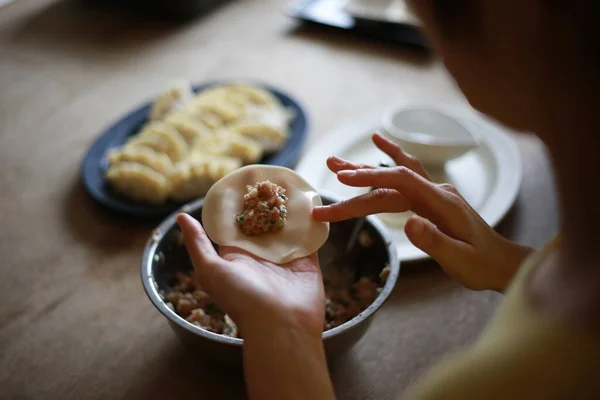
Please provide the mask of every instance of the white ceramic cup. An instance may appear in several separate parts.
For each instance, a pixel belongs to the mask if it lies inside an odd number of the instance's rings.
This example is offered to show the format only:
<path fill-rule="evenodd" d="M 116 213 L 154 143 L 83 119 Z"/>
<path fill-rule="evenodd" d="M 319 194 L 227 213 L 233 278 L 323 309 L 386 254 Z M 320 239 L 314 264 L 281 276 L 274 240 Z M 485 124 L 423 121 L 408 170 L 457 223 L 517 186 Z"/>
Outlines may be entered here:
<path fill-rule="evenodd" d="M 478 146 L 478 141 L 465 125 L 456 119 L 441 111 L 424 106 L 395 109 L 385 114 L 383 118 L 383 127 L 393 141 L 400 145 L 404 151 L 414 156 L 425 166 L 431 168 L 438 168 L 443 166 L 446 162 L 459 157 Z"/>

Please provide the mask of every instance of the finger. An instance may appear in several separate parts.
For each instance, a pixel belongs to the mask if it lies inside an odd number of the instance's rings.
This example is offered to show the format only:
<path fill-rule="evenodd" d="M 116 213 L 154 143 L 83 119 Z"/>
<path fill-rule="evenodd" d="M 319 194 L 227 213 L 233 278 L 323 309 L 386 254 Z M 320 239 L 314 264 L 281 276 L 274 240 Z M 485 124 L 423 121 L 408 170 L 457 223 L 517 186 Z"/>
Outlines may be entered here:
<path fill-rule="evenodd" d="M 220 259 L 210 240 L 199 222 L 188 214 L 179 214 L 177 218 L 177 222 L 183 233 L 184 241 L 192 262 L 197 269 L 202 269 L 207 265 L 213 264 L 217 263 Z"/>
<path fill-rule="evenodd" d="M 317 221 L 331 222 L 335 222 L 386 212 L 394 213 L 407 211 L 409 206 L 404 197 L 398 191 L 390 189 L 377 189 L 369 193 L 355 197 L 351 199 L 327 206 L 315 207 L 313 211 L 313 216 Z"/>
<path fill-rule="evenodd" d="M 440 231 L 434 224 L 427 220 L 417 216 L 412 216 L 407 222 L 405 226 L 405 233 L 412 244 L 436 260 L 449 275 L 456 278 L 460 277 L 460 272 L 455 269 L 463 265 L 468 265 L 467 260 L 472 257 L 474 250 L 472 246 L 464 242 L 454 239 Z"/>
<path fill-rule="evenodd" d="M 364 164 L 360 164 L 351 162 L 340 158 L 336 156 L 328 157 L 327 165 L 330 170 L 335 173 L 342 170 L 349 170 L 360 169 L 373 168 L 372 166 Z"/>
<path fill-rule="evenodd" d="M 464 200 L 464 198 L 456 188 L 452 185 L 448 183 L 441 183 L 443 184 L 438 184 L 438 187 L 443 190 L 454 194 Z"/>
<path fill-rule="evenodd" d="M 375 133 L 372 137 L 374 144 L 391 158 L 393 159 L 397 166 L 403 166 L 408 168 L 415 172 L 427 180 L 431 180 L 430 176 L 425 170 L 421 163 L 415 158 L 406 153 L 396 144 L 378 133 Z"/>
<path fill-rule="evenodd" d="M 353 187 L 373 187 L 393 189 L 399 192 L 405 199 L 406 205 L 409 209 L 433 222 L 437 226 L 441 225 L 445 228 L 452 229 L 454 235 L 461 233 L 465 220 L 465 209 L 459 197 L 452 193 L 445 191 L 408 168 L 404 167 L 394 167 L 396 168 L 365 169 L 350 171 L 340 171 L 337 175 L 340 182 Z"/>

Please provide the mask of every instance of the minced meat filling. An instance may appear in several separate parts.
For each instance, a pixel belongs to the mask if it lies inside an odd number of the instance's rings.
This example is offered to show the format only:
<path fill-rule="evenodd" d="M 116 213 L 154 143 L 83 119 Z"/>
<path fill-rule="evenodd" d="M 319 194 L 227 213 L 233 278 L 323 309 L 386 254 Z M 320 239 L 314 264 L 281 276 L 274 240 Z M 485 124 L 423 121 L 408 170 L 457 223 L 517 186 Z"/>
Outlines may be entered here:
<path fill-rule="evenodd" d="M 164 301 L 180 316 L 189 322 L 206 330 L 219 334 L 232 337 L 239 337 L 237 327 L 230 317 L 223 312 L 212 300 L 210 296 L 205 292 L 201 288 L 194 278 L 193 274 L 177 273 L 177 282 L 172 288 L 170 292 L 163 296 Z"/>
<path fill-rule="evenodd" d="M 232 337 L 241 337 L 235 324 L 212 300 L 208 294 L 204 292 L 194 278 L 193 273 L 189 274 L 178 273 L 176 285 L 163 298 L 167 303 L 177 314 L 191 323 L 212 332 Z M 389 267 L 385 267 L 379 277 L 362 277 L 349 288 L 333 284 L 325 278 L 324 281 L 326 301 L 326 313 L 323 328 L 323 332 L 341 325 L 355 317 L 369 307 L 379 294 L 381 287 L 386 281 L 389 274 Z"/>
<path fill-rule="evenodd" d="M 235 216 L 236 222 L 245 236 L 256 236 L 269 233 L 277 233 L 285 226 L 287 218 L 287 210 L 285 205 L 287 202 L 286 190 L 282 187 L 275 184 L 269 181 L 257 182 L 254 186 L 247 186 L 248 193 L 244 197 L 244 210 Z"/>

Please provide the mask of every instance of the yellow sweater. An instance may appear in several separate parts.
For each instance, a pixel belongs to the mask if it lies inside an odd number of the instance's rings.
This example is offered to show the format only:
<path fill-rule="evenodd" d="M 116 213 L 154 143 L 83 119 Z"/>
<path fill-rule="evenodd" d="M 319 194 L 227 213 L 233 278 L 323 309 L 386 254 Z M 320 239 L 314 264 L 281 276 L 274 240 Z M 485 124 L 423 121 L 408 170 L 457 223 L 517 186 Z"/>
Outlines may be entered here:
<path fill-rule="evenodd" d="M 408 399 L 421 400 L 462 400 L 479 399 L 483 400 L 506 399 L 571 399 L 575 400 L 600 399 L 600 333 L 567 326 L 541 315 L 529 306 L 524 295 L 525 279 L 534 266 L 538 265 L 546 255 L 555 250 L 559 239 L 547 246 L 543 252 L 535 254 L 526 261 L 515 278 L 487 330 L 475 345 L 463 353 L 452 358 L 435 368 L 409 392 Z"/>

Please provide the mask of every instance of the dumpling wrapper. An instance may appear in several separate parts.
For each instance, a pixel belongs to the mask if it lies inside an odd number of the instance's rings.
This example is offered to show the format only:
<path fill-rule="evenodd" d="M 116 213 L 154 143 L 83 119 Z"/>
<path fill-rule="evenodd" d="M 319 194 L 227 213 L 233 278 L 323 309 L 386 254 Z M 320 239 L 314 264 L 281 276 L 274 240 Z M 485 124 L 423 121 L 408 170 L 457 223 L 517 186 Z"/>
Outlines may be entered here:
<path fill-rule="evenodd" d="M 313 207 L 322 205 L 321 198 L 312 186 L 291 169 L 273 166 L 251 165 L 242 168 L 226 176 L 213 185 L 206 195 L 202 211 L 202 221 L 205 231 L 212 241 L 219 245 L 237 247 L 265 260 L 278 264 L 285 264 L 295 259 L 307 256 L 317 251 L 327 240 L 329 233 L 329 224 L 317 221 L 311 215 Z M 286 189 L 287 202 L 286 207 L 288 211 L 286 224 L 279 232 L 256 236 L 245 236 L 237 225 L 235 217 L 244 207 L 244 196 L 247 192 L 247 185 L 253 185 L 266 179 Z"/>

